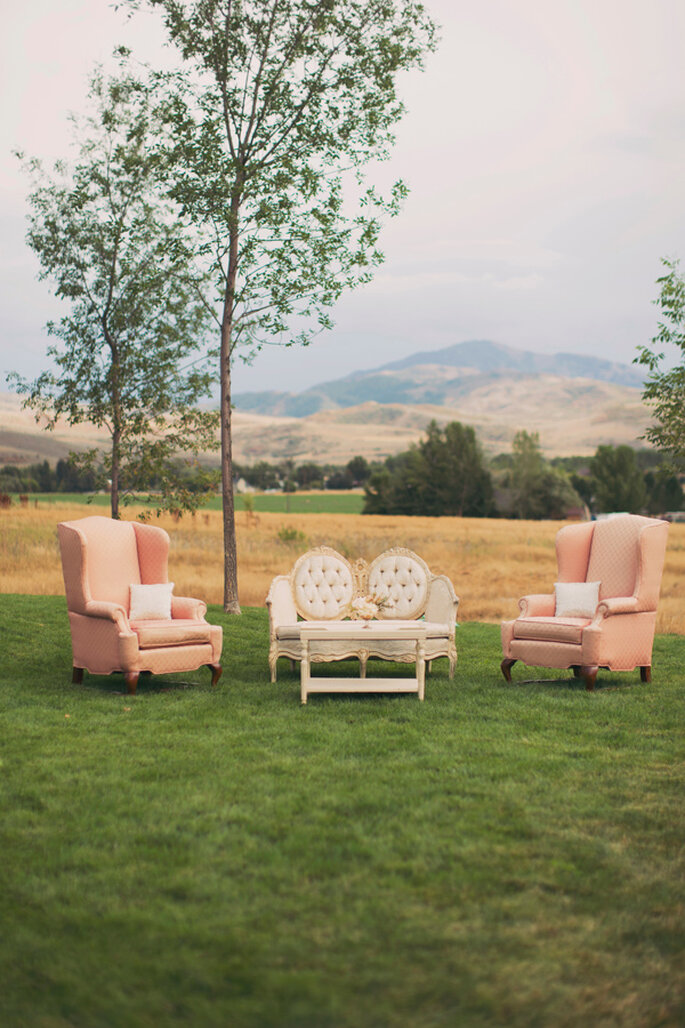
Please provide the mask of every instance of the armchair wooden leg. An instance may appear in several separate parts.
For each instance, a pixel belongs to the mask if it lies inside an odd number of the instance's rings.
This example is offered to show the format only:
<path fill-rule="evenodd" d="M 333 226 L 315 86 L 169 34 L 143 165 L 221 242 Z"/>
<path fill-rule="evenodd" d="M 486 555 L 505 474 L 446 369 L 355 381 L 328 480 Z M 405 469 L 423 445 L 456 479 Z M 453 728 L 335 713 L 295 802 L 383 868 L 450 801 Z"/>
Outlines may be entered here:
<path fill-rule="evenodd" d="M 139 676 L 139 672 L 125 672 L 124 675 L 128 693 L 134 695 L 136 692 Z"/>
<path fill-rule="evenodd" d="M 83 681 L 83 677 L 84 669 L 79 667 L 73 666 L 72 675 L 72 683 L 77 684 L 81 684 Z"/>
<path fill-rule="evenodd" d="M 221 675 L 223 670 L 221 664 L 208 664 L 207 667 L 211 670 L 212 674 L 211 685 L 216 686 Z"/>
<path fill-rule="evenodd" d="M 501 664 L 501 670 L 503 674 L 506 681 L 510 683 L 512 682 L 511 673 L 511 669 L 517 661 L 516 659 L 508 658 L 504 658 Z"/>
<path fill-rule="evenodd" d="M 651 683 L 651 665 L 647 666 L 640 666 L 640 674 L 641 682 L 646 683 Z"/>
<path fill-rule="evenodd" d="M 580 676 L 584 679 L 587 691 L 594 691 L 596 678 L 598 673 L 598 666 L 582 666 L 580 669 Z"/>

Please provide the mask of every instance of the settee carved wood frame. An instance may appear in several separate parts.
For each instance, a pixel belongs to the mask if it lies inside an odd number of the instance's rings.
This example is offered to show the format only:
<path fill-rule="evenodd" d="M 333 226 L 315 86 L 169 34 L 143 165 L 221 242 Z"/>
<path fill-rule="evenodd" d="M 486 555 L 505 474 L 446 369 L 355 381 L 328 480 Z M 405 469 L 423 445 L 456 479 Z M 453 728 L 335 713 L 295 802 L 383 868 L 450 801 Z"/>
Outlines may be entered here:
<path fill-rule="evenodd" d="M 396 547 L 385 550 L 369 563 L 361 557 L 351 562 L 331 547 L 321 546 L 305 552 L 295 563 L 289 574 L 277 576 L 272 582 L 266 602 L 269 613 L 269 664 L 271 681 L 276 682 L 278 657 L 288 658 L 293 668 L 303 655 L 298 625 L 308 621 L 336 623 L 351 615 L 350 606 L 353 600 L 381 590 L 400 596 L 401 603 L 379 613 L 378 620 L 382 622 L 416 620 L 424 616 L 430 633 L 426 643 L 426 669 L 430 670 L 432 659 L 448 657 L 450 678 L 453 678 L 457 660 L 455 633 L 458 599 L 448 576 L 433 574 L 422 558 L 408 548 Z M 415 661 L 415 649 L 403 650 L 402 644 L 373 640 L 373 622 L 368 639 L 339 641 L 311 654 L 312 660 L 318 662 L 352 659 L 359 659 L 361 677 L 365 677 L 367 661 L 372 657 L 406 663 Z M 321 595 L 327 589 L 331 594 L 329 602 L 321 601 Z M 409 579 L 409 588 L 401 586 L 401 578 Z M 322 580 L 318 587 L 315 580 L 318 573 Z M 301 580 L 309 578 L 305 588 Z"/>

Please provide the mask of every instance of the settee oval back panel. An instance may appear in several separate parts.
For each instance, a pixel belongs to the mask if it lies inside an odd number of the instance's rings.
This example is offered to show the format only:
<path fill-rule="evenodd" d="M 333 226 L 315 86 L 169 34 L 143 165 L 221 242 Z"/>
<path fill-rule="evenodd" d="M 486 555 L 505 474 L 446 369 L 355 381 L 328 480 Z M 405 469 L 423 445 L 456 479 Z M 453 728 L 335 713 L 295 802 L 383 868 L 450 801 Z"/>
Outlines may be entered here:
<path fill-rule="evenodd" d="M 345 615 L 355 594 L 355 585 L 352 569 L 344 557 L 332 550 L 323 549 L 307 553 L 296 562 L 291 573 L 291 589 L 297 611 L 304 618 L 310 620 L 336 620 Z"/>
<path fill-rule="evenodd" d="M 368 575 L 368 589 L 371 594 L 389 595 L 393 605 L 383 611 L 383 618 L 400 619 L 411 619 L 419 617 L 425 610 L 427 601 L 430 573 L 424 561 L 411 551 L 398 549 L 383 553 L 370 564 Z"/>

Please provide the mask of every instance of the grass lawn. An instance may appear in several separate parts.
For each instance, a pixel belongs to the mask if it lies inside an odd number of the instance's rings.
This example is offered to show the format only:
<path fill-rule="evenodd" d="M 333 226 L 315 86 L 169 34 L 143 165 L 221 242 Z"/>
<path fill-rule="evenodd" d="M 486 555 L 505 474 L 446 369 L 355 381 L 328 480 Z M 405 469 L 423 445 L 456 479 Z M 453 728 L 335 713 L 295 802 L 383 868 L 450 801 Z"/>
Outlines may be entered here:
<path fill-rule="evenodd" d="M 458 630 L 459 664 L 452 683 L 443 659 L 434 666 L 423 705 L 413 696 L 314 696 L 301 708 L 298 676 L 282 661 L 277 685 L 268 684 L 266 612 L 252 607 L 233 620 L 214 607 L 208 617 L 225 625 L 224 677 L 212 690 L 208 672 L 141 680 L 136 699 L 123 694 L 121 677 L 86 677 L 83 686 L 73 686 L 65 602 L 61 598 L 2 595 L 0 599 L 0 928 L 0 1024 L 5 1028 L 166 1028 L 425 1028 L 440 1026 L 675 1026 L 685 1023 L 684 945 L 685 637 L 657 637 L 652 686 L 639 685 L 639 674 L 600 674 L 595 695 L 561 673 L 515 668 L 512 687 L 501 678 L 498 626 L 468 623 Z M 523 684 L 522 679 L 557 675 L 554 684 Z"/>
<path fill-rule="evenodd" d="M 361 514 L 364 503 L 364 494 L 353 492 L 332 492 L 309 493 L 257 493 L 249 494 L 253 501 L 255 512 L 267 512 L 300 514 L 305 513 Z M 103 493 L 91 497 L 88 493 L 36 493 L 28 495 L 31 506 L 37 500 L 40 504 L 61 503 L 80 503 L 98 508 L 93 513 L 102 513 L 101 508 L 109 508 L 111 498 Z M 211 510 L 222 510 L 221 496 L 217 495 L 211 497 L 204 505 L 202 509 Z M 235 510 L 240 511 L 245 509 L 244 498 L 240 493 L 235 495 Z M 13 502 L 18 503 L 18 496 L 14 495 Z"/>

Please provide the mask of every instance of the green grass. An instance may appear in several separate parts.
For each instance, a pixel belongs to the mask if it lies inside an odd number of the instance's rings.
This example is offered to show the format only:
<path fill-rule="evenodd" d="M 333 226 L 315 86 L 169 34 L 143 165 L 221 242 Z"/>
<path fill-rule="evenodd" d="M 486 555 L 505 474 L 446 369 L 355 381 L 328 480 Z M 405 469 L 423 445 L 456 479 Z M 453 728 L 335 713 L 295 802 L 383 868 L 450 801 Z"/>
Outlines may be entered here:
<path fill-rule="evenodd" d="M 298 513 L 310 513 L 357 514 L 362 512 L 364 498 L 361 493 L 337 493 L 249 494 L 253 500 L 255 512 Z M 69 493 L 37 493 L 28 495 L 31 506 L 36 500 L 42 503 L 90 503 L 97 507 L 109 507 L 110 499 L 108 495 L 102 494 L 95 495 L 91 500 L 89 494 Z M 221 497 L 217 495 L 212 497 L 204 504 L 203 509 L 212 510 L 222 510 Z M 243 496 L 238 493 L 235 497 L 235 509 L 241 511 L 245 509 Z M 13 501 L 18 503 L 18 496 L 14 495 Z"/>
<path fill-rule="evenodd" d="M 501 678 L 498 626 L 467 624 L 458 630 L 459 663 L 453 683 L 440 660 L 428 680 L 425 704 L 410 696 L 312 696 L 300 707 L 298 675 L 282 660 L 277 685 L 268 683 L 266 612 L 254 608 L 233 619 L 212 607 L 209 618 L 225 625 L 224 677 L 212 690 L 207 672 L 141 680 L 136 699 L 123 694 L 121 677 L 86 676 L 82 686 L 71 685 L 66 604 L 58 597 L 0 596 L 0 983 L 0 1024 L 5 1028 L 136 1028 L 184 1025 L 202 1028 L 434 1028 L 438 1026 L 675 1026 L 685 1022 L 683 971 L 685 874 L 683 845 L 685 638 L 664 635 L 655 641 L 653 685 L 640 686 L 638 674 L 601 674 L 595 695 L 562 673 L 515 668 L 511 687 Z M 379 665 L 386 673 L 411 674 L 410 666 Z M 553 684 L 523 684 L 544 674 Z"/>

